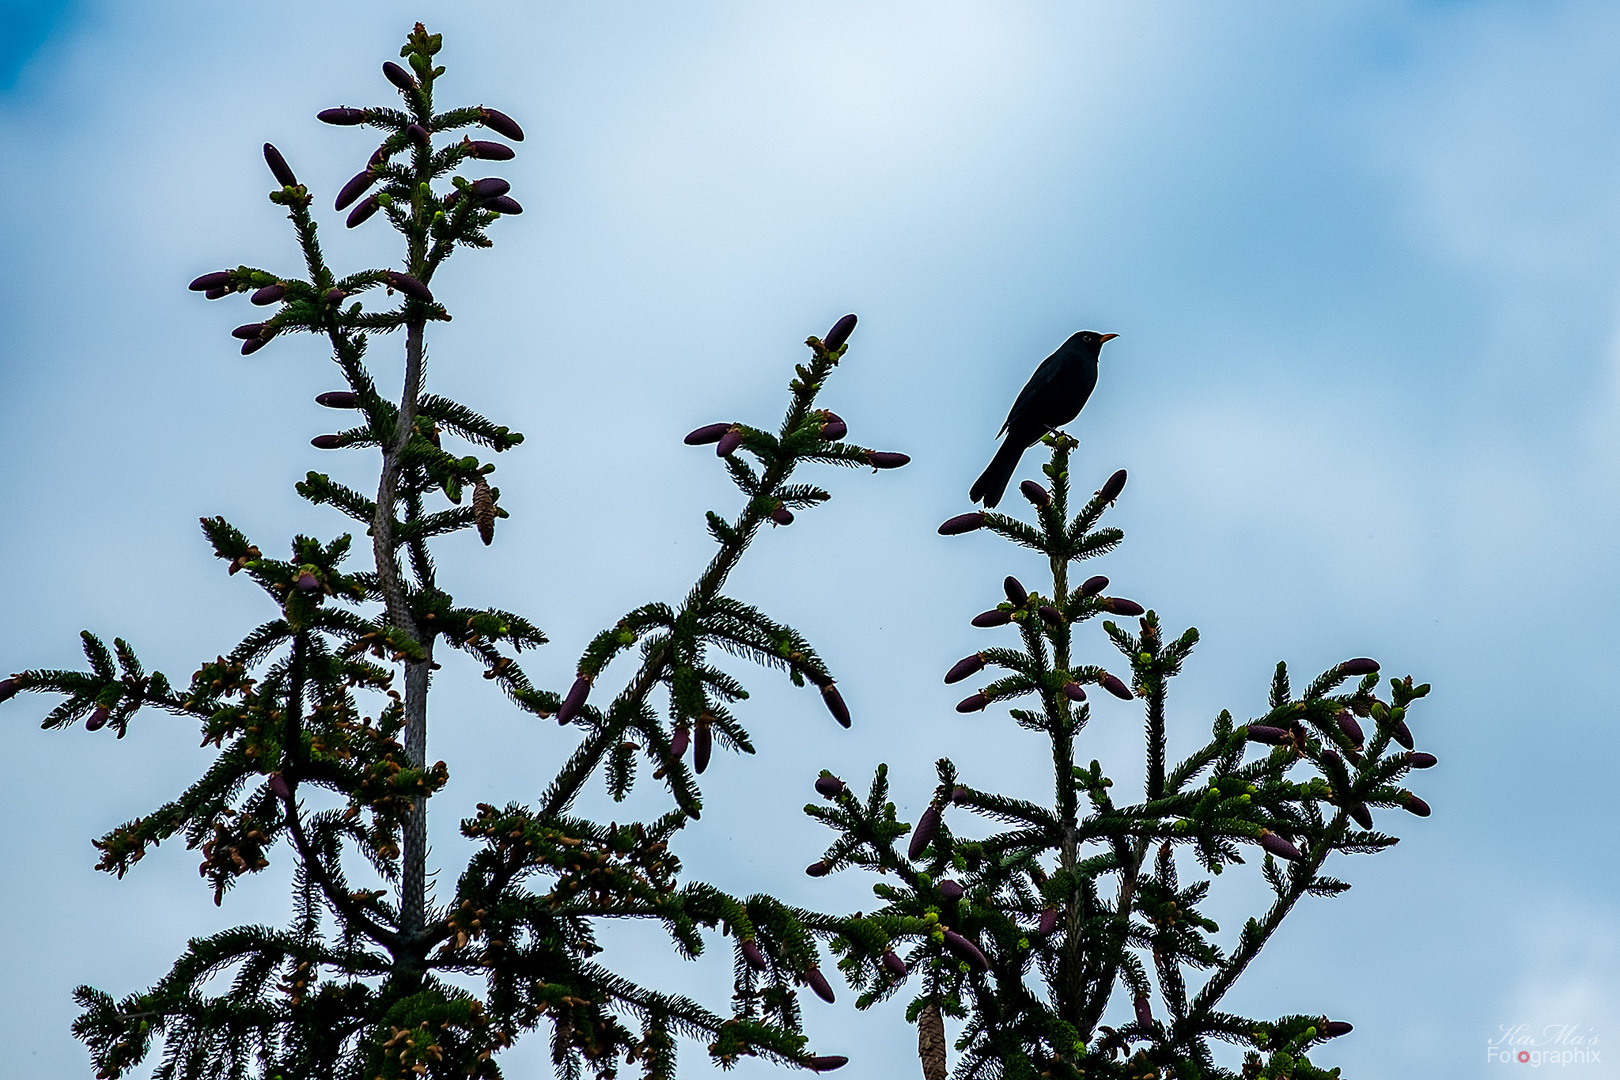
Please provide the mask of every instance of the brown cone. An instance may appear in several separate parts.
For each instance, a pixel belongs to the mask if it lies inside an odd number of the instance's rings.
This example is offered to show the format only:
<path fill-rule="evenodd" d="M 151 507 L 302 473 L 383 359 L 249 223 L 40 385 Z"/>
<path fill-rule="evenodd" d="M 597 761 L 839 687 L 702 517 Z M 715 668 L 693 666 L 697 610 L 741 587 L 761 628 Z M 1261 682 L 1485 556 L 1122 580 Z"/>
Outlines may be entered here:
<path fill-rule="evenodd" d="M 479 535 L 484 545 L 488 546 L 492 543 L 496 516 L 492 492 L 483 475 L 475 477 L 472 505 L 475 520 Z"/>

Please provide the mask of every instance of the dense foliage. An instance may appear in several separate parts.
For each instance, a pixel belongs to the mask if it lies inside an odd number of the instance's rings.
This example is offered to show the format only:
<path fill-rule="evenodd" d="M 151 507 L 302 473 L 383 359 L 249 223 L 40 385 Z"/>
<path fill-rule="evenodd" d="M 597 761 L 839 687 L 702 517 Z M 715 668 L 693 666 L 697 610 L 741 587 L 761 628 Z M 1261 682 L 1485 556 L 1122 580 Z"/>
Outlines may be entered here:
<path fill-rule="evenodd" d="M 1370 658 L 1335 663 L 1297 694 L 1279 663 L 1264 713 L 1241 725 L 1226 711 L 1173 762 L 1166 695 L 1199 635 L 1166 636 L 1155 612 L 1106 592 L 1103 576 L 1070 586 L 1070 566 L 1109 553 L 1124 537 L 1100 522 L 1126 484 L 1120 470 L 1071 515 L 1070 437 L 1051 432 L 1045 484 L 1022 484 L 1035 521 L 985 510 L 952 518 L 940 533 L 990 532 L 1046 556 L 1051 580 L 1034 591 L 1008 576 L 1004 601 L 972 621 L 1019 637 L 956 663 L 945 682 L 996 672 L 958 711 L 1029 698 L 1009 719 L 1050 744 L 1051 802 L 981 789 L 948 758 L 937 763 L 938 788 L 914 827 L 900 820 L 882 766 L 864 797 L 823 771 L 810 812 L 837 835 L 809 875 L 875 870 L 879 910 L 837 917 L 683 878 L 672 844 L 704 807 L 698 780 L 716 747 L 753 751 L 735 707 L 748 693 L 715 652 L 748 658 L 818 690 L 829 713 L 847 728 L 851 718 L 828 668 L 798 631 L 725 592 L 728 578 L 758 534 L 831 497 L 794 476 L 804 463 L 894 469 L 908 459 L 848 443 L 846 424 L 817 400 L 847 351 L 855 316 L 842 317 L 796 369 L 779 428 L 717 422 L 690 432 L 687 445 L 713 448 L 743 498 L 735 516 L 706 515 L 716 551 L 684 598 L 638 606 L 587 643 L 565 692 L 535 686 L 519 661 L 547 637 L 521 614 L 457 600 L 435 564 L 433 540 L 472 529 L 489 545 L 506 513 L 487 456 L 518 447 L 523 436 L 425 388 L 426 328 L 451 318 L 430 287 L 453 252 L 490 246 L 490 228 L 522 212 L 504 178 L 464 175 L 482 162 L 509 160 L 524 132 L 508 115 L 480 105 L 435 111 L 440 39 L 417 26 L 383 74 L 400 93 L 401 107 L 328 108 L 319 120 L 381 132 L 381 143 L 333 202 L 351 229 L 381 216 L 404 240 L 401 268 L 335 273 L 318 243 L 312 196 L 274 146 L 263 150 L 304 257 L 303 276 L 238 265 L 192 282 L 210 300 L 245 294 L 269 316 L 234 330 L 245 356 L 292 332 L 324 336 L 345 384 L 315 399 L 353 420 L 313 446 L 376 455 L 375 496 L 310 471 L 298 493 L 355 520 L 366 536 L 294 537 L 287 559 L 271 558 L 223 517 L 201 522 L 215 555 L 269 598 L 268 620 L 181 685 L 143 667 L 130 645 L 84 632 L 86 670 L 28 670 L 0 682 L 0 702 L 24 691 L 62 695 L 43 726 L 125 734 L 146 707 L 198 723 L 213 764 L 177 798 L 96 840 L 102 869 L 121 878 L 165 839 L 197 851 L 215 902 L 280 856 L 294 861 L 292 916 L 287 927 L 243 926 L 194 940 L 154 987 L 120 998 L 83 986 L 76 1029 L 102 1078 L 122 1077 L 162 1045 L 159 1078 L 498 1078 L 501 1050 L 543 1027 L 559 1077 L 612 1077 L 623 1062 L 658 1080 L 675 1076 L 677 1038 L 697 1039 L 722 1066 L 750 1055 L 822 1072 L 846 1059 L 810 1053 L 801 1028 L 797 986 L 834 1000 L 819 957 L 830 946 L 862 1009 L 907 991 L 925 1080 L 945 1080 L 947 1016 L 962 1021 L 955 1073 L 964 1080 L 1329 1077 L 1308 1055 L 1351 1026 L 1311 1012 L 1253 1019 L 1226 1011 L 1223 999 L 1304 896 L 1336 896 L 1350 885 L 1322 872 L 1331 856 L 1382 851 L 1397 838 L 1373 827 L 1373 808 L 1430 812 L 1403 777 L 1436 761 L 1415 751 L 1406 711 L 1429 687 L 1380 677 Z M 468 807 L 460 829 L 476 849 L 442 902 L 431 890 L 426 815 L 450 770 L 425 756 L 433 673 L 456 650 L 525 712 L 570 726 L 579 739 L 536 802 Z M 621 976 L 601 957 L 600 922 L 611 917 L 660 922 L 679 956 L 696 957 L 716 933 L 732 941 L 736 991 L 728 1013 Z M 1117 801 L 1105 768 L 1082 752 L 1094 692 L 1141 705 L 1147 782 L 1138 802 Z M 1215 877 L 1255 855 L 1275 900 L 1226 937 L 1201 910 Z M 601 823 L 574 810 L 593 776 L 621 801 L 644 771 L 668 790 L 669 810 L 653 820 Z M 1106 615 L 1139 619 L 1134 629 L 1101 620 L 1130 680 L 1076 657 L 1084 624 Z M 402 337 L 400 400 L 384 399 L 372 369 L 373 338 Z M 621 656 L 630 673 L 612 698 L 592 693 Z M 1002 828 L 976 838 L 951 826 L 968 813 Z M 1239 1072 L 1216 1062 L 1215 1041 L 1242 1048 Z M 480 126 L 508 142 L 454 135 Z"/>
<path fill-rule="evenodd" d="M 558 1075 L 611 1077 L 622 1060 L 659 1079 L 674 1076 L 676 1037 L 699 1038 L 722 1064 L 750 1054 L 823 1071 L 845 1059 L 808 1053 L 790 983 L 821 985 L 816 937 L 835 923 L 763 896 L 735 897 L 708 883 L 682 881 L 671 841 L 702 809 L 698 780 L 714 745 L 750 752 L 749 736 L 732 708 L 747 691 L 711 657 L 718 647 L 817 686 L 830 713 L 847 727 L 850 716 L 826 666 L 797 631 L 723 592 L 729 574 L 765 524 L 784 525 L 830 493 L 792 478 L 806 462 L 893 469 L 908 459 L 847 443 L 844 421 L 815 405 L 856 321 L 846 315 L 795 371 L 787 414 L 775 432 L 738 423 L 699 428 L 686 442 L 714 446 L 744 498 L 735 517 L 707 516 L 718 550 L 684 599 L 636 608 L 588 643 L 566 694 L 535 687 L 518 658 L 547 638 L 521 614 L 461 602 L 440 575 L 430 542 L 472 528 L 490 545 L 505 510 L 484 453 L 512 450 L 523 436 L 424 388 L 425 328 L 451 318 L 429 287 L 455 250 L 490 246 L 489 229 L 522 210 L 504 179 L 463 175 L 483 162 L 512 158 L 509 144 L 453 134 L 479 125 L 515 143 L 524 133 L 507 114 L 479 106 L 435 111 L 440 40 L 418 25 L 385 73 L 403 107 L 330 108 L 323 122 L 380 131 L 382 143 L 334 201 L 351 229 L 381 215 L 404 239 L 403 268 L 334 272 L 318 242 L 312 195 L 273 146 L 264 152 L 305 259 L 304 276 L 244 266 L 202 275 L 191 286 L 213 300 L 245 293 L 272 313 L 233 332 L 250 355 L 285 333 L 325 337 L 346 385 L 316 399 L 354 419 L 344 430 L 311 440 L 321 450 L 366 450 L 379 463 L 375 497 L 311 471 L 297 491 L 354 519 L 370 539 L 295 537 L 287 559 L 272 558 L 222 518 L 201 523 L 217 557 L 266 593 L 270 618 L 182 685 L 144 669 L 129 645 L 84 633 L 87 670 L 28 670 L 0 683 L 0 701 L 23 691 L 64 695 L 43 726 L 126 733 L 145 707 L 194 721 L 217 752 L 208 771 L 178 797 L 97 840 L 102 869 L 122 877 L 162 841 L 178 838 L 202 854 L 201 874 L 217 902 L 282 850 L 296 861 L 292 922 L 284 928 L 245 926 L 191 941 L 168 974 L 147 991 L 119 998 L 84 986 L 75 1033 L 89 1045 L 99 1077 L 121 1077 L 163 1040 L 159 1078 L 293 1078 L 499 1077 L 498 1052 L 546 1022 Z M 429 885 L 426 810 L 450 773 L 425 755 L 431 674 L 451 649 L 463 653 L 522 710 L 572 726 L 580 740 L 536 804 L 477 805 L 460 827 L 479 846 L 447 899 L 436 904 Z M 679 994 L 635 984 L 598 961 L 597 925 L 604 918 L 657 920 L 684 957 L 703 951 L 706 930 L 730 936 L 737 952 L 738 1006 L 725 1016 Z M 603 824 L 572 812 L 583 786 L 597 774 L 620 800 L 644 769 L 666 786 L 673 805 L 655 821 Z M 403 397 L 385 401 L 369 366 L 376 335 L 403 336 Z M 587 699 L 615 656 L 640 656 L 622 691 L 599 707 Z"/>
<path fill-rule="evenodd" d="M 865 799 L 825 771 L 816 785 L 829 802 L 806 809 L 838 833 L 811 875 L 857 867 L 886 876 L 873 889 L 884 905 L 849 922 L 837 940 L 847 975 L 864 989 L 861 1008 L 911 988 L 907 1018 L 915 1024 L 926 1080 L 943 1080 L 947 1070 L 944 1016 L 962 1018 L 958 1078 L 1168 1080 L 1235 1076 L 1214 1059 L 1212 1040 L 1246 1048 L 1240 1076 L 1308 1079 L 1338 1075 L 1312 1065 L 1307 1051 L 1350 1030 L 1349 1023 L 1307 1013 L 1252 1019 L 1222 1010 L 1222 999 L 1304 896 L 1334 896 L 1351 886 L 1321 871 L 1334 854 L 1375 853 L 1398 841 L 1373 827 L 1371 808 L 1397 808 L 1427 817 L 1429 806 L 1400 784 L 1407 771 L 1436 763 L 1413 748 L 1406 710 L 1430 688 L 1401 678 L 1379 696 L 1378 664 L 1364 657 L 1333 665 L 1295 695 L 1285 665 L 1278 664 L 1265 713 L 1243 725 L 1223 710 L 1203 743 L 1171 765 L 1166 692 L 1199 638 L 1195 629 L 1167 638 L 1155 613 L 1130 600 L 1103 595 L 1109 580 L 1098 575 L 1071 587 L 1070 566 L 1116 548 L 1124 534 L 1099 522 L 1126 483 L 1119 470 L 1070 517 L 1072 438 L 1048 434 L 1047 484 L 1023 482 L 1035 522 L 989 511 L 960 515 L 939 528 L 944 535 L 987 531 L 1047 556 L 1051 583 L 1034 591 L 1008 576 L 1004 602 L 972 619 L 975 626 L 1015 630 L 1019 647 L 987 648 L 958 662 L 945 677 L 950 684 L 996 668 L 997 675 L 956 707 L 973 714 L 1002 701 L 1034 699 L 1008 718 L 1050 743 L 1052 798 L 1047 804 L 974 787 L 971 771 L 942 758 L 933 799 L 910 830 L 889 800 L 887 768 L 880 767 Z M 1146 786 L 1138 802 L 1117 801 L 1104 766 L 1081 751 L 1091 712 L 1087 690 L 1142 704 Z M 1221 944 L 1216 924 L 1199 911 L 1214 877 L 1245 861 L 1256 854 L 1275 900 Z M 1075 656 L 1077 630 L 1107 614 L 1140 618 L 1134 631 L 1105 619 L 1101 629 L 1129 667 L 1131 684 Z M 946 820 L 968 812 L 1005 828 L 981 838 L 957 833 Z M 1124 1022 L 1103 1023 L 1117 990 L 1132 1006 Z M 1368 740 L 1358 717 L 1373 723 Z"/>

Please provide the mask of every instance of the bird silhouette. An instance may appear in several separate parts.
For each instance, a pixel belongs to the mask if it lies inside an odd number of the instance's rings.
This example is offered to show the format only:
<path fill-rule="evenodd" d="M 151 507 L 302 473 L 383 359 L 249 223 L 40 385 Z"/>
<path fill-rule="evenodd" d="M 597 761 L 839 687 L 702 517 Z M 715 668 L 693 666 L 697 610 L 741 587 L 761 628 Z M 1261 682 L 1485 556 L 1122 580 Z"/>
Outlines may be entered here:
<path fill-rule="evenodd" d="M 1006 439 L 970 490 L 970 499 L 992 509 L 999 502 L 1025 450 L 1050 431 L 1076 419 L 1097 383 L 1100 346 L 1119 335 L 1083 331 L 1073 334 L 1037 368 L 1016 399 L 1001 430 Z"/>

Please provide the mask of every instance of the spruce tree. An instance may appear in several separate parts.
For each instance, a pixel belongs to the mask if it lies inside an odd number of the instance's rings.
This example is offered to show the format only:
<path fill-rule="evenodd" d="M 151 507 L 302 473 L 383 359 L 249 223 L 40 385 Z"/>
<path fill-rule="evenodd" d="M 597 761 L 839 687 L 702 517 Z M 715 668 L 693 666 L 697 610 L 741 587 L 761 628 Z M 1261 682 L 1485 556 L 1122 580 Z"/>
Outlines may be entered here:
<path fill-rule="evenodd" d="M 817 878 L 846 868 L 876 871 L 879 910 L 847 919 L 835 939 L 845 975 L 862 990 L 859 1008 L 907 992 L 925 1080 L 944 1080 L 949 1062 L 943 1017 L 963 1020 L 954 1075 L 965 1080 L 1165 1080 L 1243 1076 L 1302 1080 L 1338 1076 L 1310 1062 L 1316 1046 L 1350 1032 L 1350 1023 L 1309 1012 L 1251 1019 L 1222 1007 L 1227 994 L 1303 897 L 1339 895 L 1350 883 L 1322 872 L 1331 856 L 1384 851 L 1398 838 L 1373 826 L 1374 807 L 1429 816 L 1428 804 L 1401 785 L 1408 770 L 1435 765 L 1434 756 L 1415 751 L 1406 712 L 1430 687 L 1392 678 L 1381 698 L 1378 663 L 1363 657 L 1335 664 L 1294 694 L 1286 664 L 1277 664 L 1265 712 L 1243 724 L 1221 711 L 1206 741 L 1172 760 L 1167 690 L 1199 639 L 1194 628 L 1170 637 L 1156 614 L 1131 600 L 1106 595 L 1107 577 L 1070 584 L 1071 565 L 1104 555 L 1123 542 L 1123 533 L 1099 523 L 1124 488 L 1126 473 L 1118 470 L 1070 517 L 1072 437 L 1052 432 L 1046 484 L 1023 482 L 1035 521 L 995 512 L 965 513 L 939 526 L 945 536 L 982 530 L 1047 556 L 1051 582 L 1034 591 L 1007 576 L 1004 601 L 972 619 L 974 627 L 1017 633 L 1017 646 L 988 647 L 954 664 L 944 681 L 958 683 L 988 671 L 988 682 L 956 706 L 960 713 L 978 713 L 999 702 L 1034 699 L 1007 717 L 1050 743 L 1053 795 L 1047 804 L 975 787 L 972 769 L 942 758 L 933 797 L 913 828 L 899 819 L 882 765 L 864 797 L 824 770 L 815 786 L 827 802 L 805 808 L 838 836 L 808 872 Z M 1083 753 L 1091 692 L 1140 703 L 1146 754 L 1145 789 L 1136 801 L 1121 800 L 1102 764 Z M 1200 910 L 1215 877 L 1256 858 L 1273 902 L 1228 936 Z M 1103 618 L 1102 633 L 1123 656 L 1130 682 L 1076 656 L 1077 631 L 1105 615 L 1138 618 L 1134 629 Z M 1215 1041 L 1245 1048 L 1240 1073 L 1216 1063 Z M 1130 1005 L 1123 1022 L 1104 1013 L 1120 997 Z M 968 814 L 1003 827 L 980 837 Z M 1177 722 L 1177 742 L 1191 724 Z"/>
<path fill-rule="evenodd" d="M 500 1050 L 543 1025 L 558 1075 L 609 1077 L 625 1062 L 658 1079 L 675 1075 L 676 1037 L 700 1040 L 722 1065 L 750 1055 L 820 1071 L 843 1065 L 843 1057 L 811 1054 L 800 1028 L 794 983 L 824 989 L 816 942 L 838 924 L 764 896 L 736 897 L 709 883 L 681 882 L 672 844 L 703 807 L 698 782 L 713 748 L 753 749 L 733 706 L 748 694 L 714 659 L 715 649 L 749 658 L 817 688 L 830 713 L 847 728 L 851 718 L 825 664 L 797 631 L 724 592 L 728 576 L 765 525 L 782 526 L 831 495 L 793 477 L 802 463 L 894 469 L 908 459 L 848 443 L 844 422 L 816 401 L 846 351 L 855 316 L 843 317 L 795 370 L 786 415 L 777 431 L 730 422 L 697 429 L 686 443 L 713 447 L 744 498 L 736 516 L 707 515 L 717 551 L 686 596 L 635 608 L 588 643 L 565 693 L 535 686 L 518 659 L 547 638 L 522 615 L 457 599 L 431 553 L 434 538 L 474 529 L 488 546 L 506 513 L 487 456 L 516 448 L 523 436 L 425 388 L 426 329 L 451 318 L 430 287 L 457 248 L 490 246 L 489 230 L 522 211 L 504 179 L 463 175 L 511 157 L 524 132 L 507 114 L 479 106 L 435 110 L 441 40 L 418 24 L 384 74 L 400 94 L 399 107 L 333 108 L 318 114 L 324 123 L 380 131 L 381 144 L 334 200 L 352 229 L 380 216 L 403 238 L 401 268 L 335 272 L 318 242 L 314 197 L 272 145 L 263 151 L 306 263 L 301 274 L 243 266 L 201 275 L 190 286 L 212 300 L 246 294 L 269 315 L 234 330 L 244 356 L 300 331 L 326 338 L 345 385 L 315 399 L 353 421 L 311 441 L 319 449 L 369 452 L 379 464 L 375 497 L 312 471 L 296 487 L 303 498 L 351 517 L 365 536 L 295 537 L 288 558 L 273 558 L 222 517 L 201 522 L 215 556 L 266 593 L 268 620 L 181 684 L 143 668 L 129 644 L 83 633 L 86 670 L 28 670 L 0 682 L 0 701 L 23 691 L 63 695 L 42 726 L 128 735 L 143 708 L 195 721 L 217 752 L 205 773 L 178 797 L 96 840 L 102 870 L 122 877 L 166 839 L 201 852 L 200 872 L 216 902 L 279 855 L 295 861 L 291 917 L 286 927 L 243 926 L 192 940 L 167 975 L 146 991 L 120 997 L 82 986 L 76 1030 L 102 1079 L 123 1076 L 163 1041 L 159 1078 L 498 1078 Z M 432 673 L 458 650 L 525 712 L 572 726 L 579 742 L 536 802 L 463 808 L 462 833 L 478 845 L 448 897 L 434 898 L 426 841 L 428 808 L 449 770 L 426 755 Z M 635 984 L 598 960 L 597 925 L 604 918 L 655 920 L 668 930 L 676 954 L 696 957 L 714 931 L 731 938 L 740 992 L 729 1015 L 669 991 Z M 572 810 L 594 775 L 620 800 L 644 769 L 669 790 L 670 810 L 653 821 L 603 824 Z M 403 342 L 401 400 L 384 399 L 370 365 L 388 335 Z M 636 654 L 622 691 L 588 700 L 615 657 Z M 481 979 L 481 993 L 461 989 L 456 976 Z"/>

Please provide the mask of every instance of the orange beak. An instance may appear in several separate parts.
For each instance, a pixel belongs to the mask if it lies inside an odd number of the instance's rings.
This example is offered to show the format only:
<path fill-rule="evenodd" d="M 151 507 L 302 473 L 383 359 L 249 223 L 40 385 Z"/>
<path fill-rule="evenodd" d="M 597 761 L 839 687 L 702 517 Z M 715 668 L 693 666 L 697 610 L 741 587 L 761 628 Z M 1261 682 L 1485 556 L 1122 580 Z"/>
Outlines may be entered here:
<path fill-rule="evenodd" d="M 1100 335 L 1100 341 L 1104 343 L 1118 337 L 1119 335 L 1115 333 L 1109 333 L 1107 334 Z"/>

